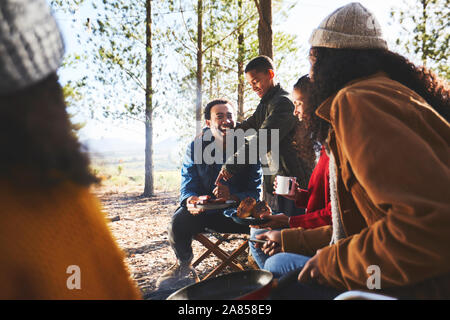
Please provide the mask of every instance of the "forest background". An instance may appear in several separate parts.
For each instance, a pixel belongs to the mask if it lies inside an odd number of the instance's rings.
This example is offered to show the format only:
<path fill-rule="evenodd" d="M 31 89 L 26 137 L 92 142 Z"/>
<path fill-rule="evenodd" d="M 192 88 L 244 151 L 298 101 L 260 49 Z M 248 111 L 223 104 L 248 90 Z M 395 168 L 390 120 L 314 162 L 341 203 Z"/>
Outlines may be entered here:
<path fill-rule="evenodd" d="M 232 101 L 238 110 L 238 119 L 244 119 L 253 112 L 259 100 L 244 80 L 243 70 L 247 61 L 270 48 L 277 68 L 278 79 L 284 88 L 289 91 L 298 78 L 308 72 L 308 39 L 311 33 L 327 15 L 349 1 L 315 0 L 168 0 L 48 0 L 63 31 L 66 47 L 66 54 L 63 66 L 59 71 L 60 82 L 64 90 L 75 132 L 91 156 L 93 169 L 106 185 L 118 187 L 131 186 L 141 189 L 144 197 L 167 191 L 176 192 L 179 188 L 181 160 L 186 146 L 203 124 L 199 110 L 213 98 L 224 97 Z M 382 27 L 390 49 L 404 55 L 417 64 L 431 68 L 448 81 L 449 29 L 449 0 L 408 0 L 392 2 L 373 0 L 359 1 L 375 14 Z M 260 26 L 263 15 L 270 18 L 266 25 Z"/>

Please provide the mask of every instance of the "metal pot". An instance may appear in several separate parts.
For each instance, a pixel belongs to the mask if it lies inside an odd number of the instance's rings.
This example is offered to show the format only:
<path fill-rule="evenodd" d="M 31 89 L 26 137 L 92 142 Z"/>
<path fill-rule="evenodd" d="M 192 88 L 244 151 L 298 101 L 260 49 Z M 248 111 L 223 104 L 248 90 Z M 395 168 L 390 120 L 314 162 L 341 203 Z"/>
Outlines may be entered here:
<path fill-rule="evenodd" d="M 261 270 L 248 270 L 246 271 L 235 272 L 202 281 L 182 288 L 170 295 L 166 300 L 262 300 L 268 298 L 274 283 L 272 272 Z"/>

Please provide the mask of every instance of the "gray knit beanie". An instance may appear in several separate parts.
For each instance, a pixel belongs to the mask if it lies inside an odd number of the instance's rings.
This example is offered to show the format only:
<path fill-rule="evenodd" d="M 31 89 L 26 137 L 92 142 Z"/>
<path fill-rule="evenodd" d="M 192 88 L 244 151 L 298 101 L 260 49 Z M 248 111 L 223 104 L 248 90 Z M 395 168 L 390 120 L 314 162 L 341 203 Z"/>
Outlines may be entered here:
<path fill-rule="evenodd" d="M 23 88 L 39 81 L 43 79 L 51 73 L 56 71 L 60 65 L 64 52 L 64 46 L 62 36 L 54 18 L 51 14 L 50 9 L 45 0 L 0 0 L 0 94 L 7 94 Z"/>
<path fill-rule="evenodd" d="M 309 40 L 311 47 L 323 47 L 343 49 L 343 48 L 356 49 L 388 49 L 387 44 L 382 35 L 381 27 L 373 14 L 359 3 L 355 2 L 339 8 L 332 13 L 323 20 L 317 29 L 314 30 Z"/>

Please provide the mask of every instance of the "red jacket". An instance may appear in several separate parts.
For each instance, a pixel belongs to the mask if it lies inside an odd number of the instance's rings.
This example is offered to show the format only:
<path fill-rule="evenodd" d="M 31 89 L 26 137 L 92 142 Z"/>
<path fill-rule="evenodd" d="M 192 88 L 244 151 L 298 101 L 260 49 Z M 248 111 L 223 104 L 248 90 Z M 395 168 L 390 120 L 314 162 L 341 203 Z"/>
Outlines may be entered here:
<path fill-rule="evenodd" d="M 290 217 L 289 224 L 291 228 L 300 227 L 307 229 L 310 229 L 331 224 L 331 208 L 329 182 L 329 158 L 326 153 L 324 147 L 322 147 L 319 160 L 310 178 L 308 186 L 308 190 L 297 189 L 295 203 L 297 207 L 306 208 L 306 213 L 302 215 Z"/>

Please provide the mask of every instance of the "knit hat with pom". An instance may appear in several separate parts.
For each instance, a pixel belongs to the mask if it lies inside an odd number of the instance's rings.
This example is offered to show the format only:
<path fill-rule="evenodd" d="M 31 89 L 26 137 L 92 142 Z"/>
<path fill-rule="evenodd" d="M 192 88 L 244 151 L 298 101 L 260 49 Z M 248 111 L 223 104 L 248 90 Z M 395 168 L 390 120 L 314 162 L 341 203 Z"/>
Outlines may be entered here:
<path fill-rule="evenodd" d="M 387 44 L 382 35 L 382 31 L 380 26 L 374 15 L 359 3 L 354 2 L 339 8 L 332 13 L 323 20 L 317 29 L 314 30 L 309 40 L 311 47 L 324 47 L 341 49 L 345 48 L 352 49 L 388 49 Z"/>
<path fill-rule="evenodd" d="M 33 84 L 43 79 L 51 73 L 56 71 L 60 65 L 64 54 L 64 43 L 59 29 L 51 13 L 48 5 L 45 0 L 0 0 L 0 94 L 7 94 L 18 90 Z"/>

